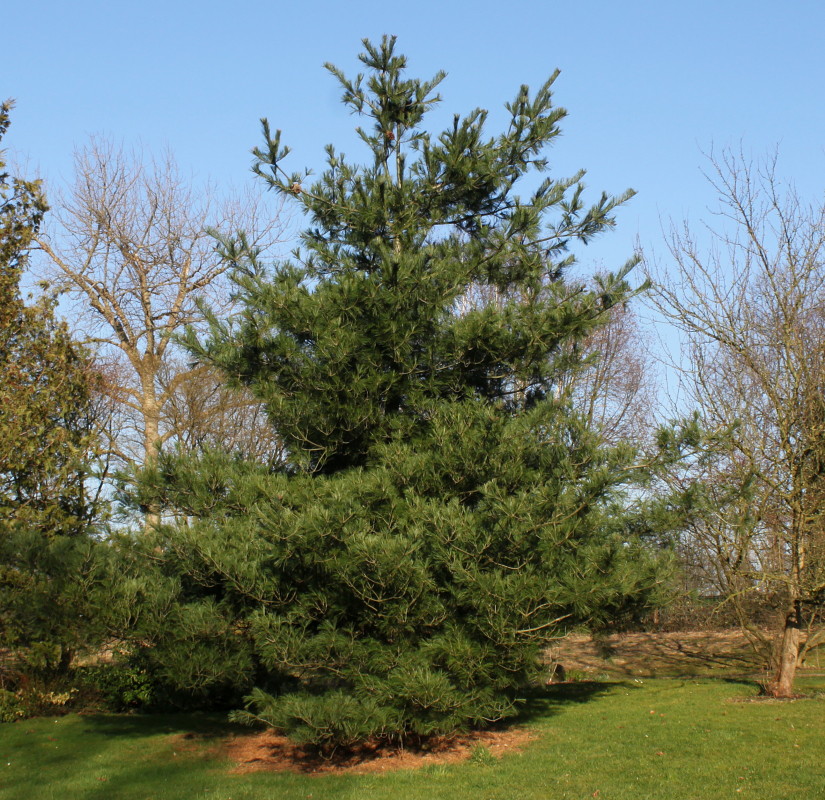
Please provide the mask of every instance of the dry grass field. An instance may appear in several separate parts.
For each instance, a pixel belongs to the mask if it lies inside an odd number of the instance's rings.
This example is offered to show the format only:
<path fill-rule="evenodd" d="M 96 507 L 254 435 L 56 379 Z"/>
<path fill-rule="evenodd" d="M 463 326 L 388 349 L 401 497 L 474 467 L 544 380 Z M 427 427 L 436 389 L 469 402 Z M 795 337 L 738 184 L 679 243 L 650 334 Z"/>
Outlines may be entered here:
<path fill-rule="evenodd" d="M 568 678 L 586 679 L 636 677 L 723 677 L 759 681 L 765 677 L 765 667 L 754 654 L 745 636 L 738 630 L 710 631 L 622 633 L 601 637 L 579 634 L 573 634 L 558 642 L 550 651 L 551 660 L 564 666 Z M 803 668 L 799 670 L 799 677 L 822 675 L 825 671 L 825 653 L 819 651 L 812 654 Z"/>

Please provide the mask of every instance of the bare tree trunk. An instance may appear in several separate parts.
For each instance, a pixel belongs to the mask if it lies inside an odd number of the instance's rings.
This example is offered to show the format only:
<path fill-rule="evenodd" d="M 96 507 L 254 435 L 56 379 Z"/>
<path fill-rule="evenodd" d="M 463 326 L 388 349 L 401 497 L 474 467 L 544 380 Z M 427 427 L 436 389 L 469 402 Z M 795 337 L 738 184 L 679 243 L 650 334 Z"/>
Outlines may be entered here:
<path fill-rule="evenodd" d="M 156 460 L 159 451 L 160 435 L 160 408 L 153 383 L 154 373 L 149 380 L 143 381 L 144 391 L 142 402 L 142 410 L 144 426 L 144 466 L 148 466 Z M 144 519 L 144 530 L 150 530 L 158 527 L 160 523 L 160 515 L 157 507 L 147 507 Z"/>
<path fill-rule="evenodd" d="M 773 679 L 767 687 L 769 695 L 779 698 L 793 697 L 793 688 L 801 641 L 801 609 L 798 599 L 792 605 L 786 615 L 777 661 L 777 669 Z"/>

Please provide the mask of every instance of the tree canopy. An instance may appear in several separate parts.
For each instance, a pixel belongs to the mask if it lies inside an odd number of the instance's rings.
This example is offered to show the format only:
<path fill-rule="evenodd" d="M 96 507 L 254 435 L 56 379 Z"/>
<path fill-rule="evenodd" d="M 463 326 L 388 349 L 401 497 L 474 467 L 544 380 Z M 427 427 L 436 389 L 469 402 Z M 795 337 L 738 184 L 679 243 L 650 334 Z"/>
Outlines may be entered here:
<path fill-rule="evenodd" d="M 89 524 L 96 510 L 87 493 L 89 454 L 94 444 L 95 428 L 89 365 L 72 340 L 65 325 L 54 319 L 54 298 L 48 295 L 28 305 L 21 295 L 19 284 L 31 244 L 47 207 L 39 182 L 9 177 L 0 153 L 0 601 L 0 646 L 35 649 L 40 663 L 64 661 L 79 640 L 77 615 L 82 601 L 82 564 L 86 556 Z M 0 137 L 8 129 L 11 102 L 0 106 Z"/>

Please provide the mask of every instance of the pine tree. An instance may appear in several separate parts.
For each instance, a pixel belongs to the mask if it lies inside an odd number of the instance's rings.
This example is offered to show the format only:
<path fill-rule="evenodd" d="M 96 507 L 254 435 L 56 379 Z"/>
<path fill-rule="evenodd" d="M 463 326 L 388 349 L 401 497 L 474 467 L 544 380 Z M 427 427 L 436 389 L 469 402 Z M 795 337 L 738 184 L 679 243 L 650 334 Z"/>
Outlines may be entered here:
<path fill-rule="evenodd" d="M 405 738 L 488 724 L 516 713 L 518 693 L 541 672 L 541 651 L 563 625 L 612 618 L 653 600 L 662 564 L 638 542 L 623 535 L 621 510 L 632 472 L 633 447 L 608 448 L 574 411 L 565 390 L 571 371 L 588 368 L 574 345 L 607 321 L 610 309 L 633 296 L 625 279 L 633 261 L 591 289 L 566 279 L 573 247 L 613 227 L 615 211 L 633 192 L 585 206 L 580 173 L 568 179 L 542 178 L 525 199 L 516 186 L 549 167 L 544 155 L 566 113 L 552 104 L 553 75 L 533 96 L 525 86 L 506 107 L 511 119 L 503 134 L 486 135 L 487 112 L 477 109 L 434 136 L 422 127 L 444 74 L 424 82 L 406 77 L 406 61 L 387 36 L 360 56 L 367 72 L 352 80 L 328 64 L 343 88 L 343 103 L 370 123 L 356 132 L 369 149 L 369 163 L 356 166 L 328 146 L 326 171 L 317 179 L 284 170 L 288 151 L 264 119 L 265 146 L 255 151 L 257 172 L 276 191 L 295 198 L 310 220 L 294 258 L 269 270 L 240 240 L 223 242 L 245 311 L 232 323 L 213 318 L 206 342 L 189 335 L 191 351 L 260 398 L 289 451 L 289 466 L 277 475 L 214 453 L 199 463 L 167 457 L 144 478 L 142 499 L 186 517 L 186 524 L 167 528 L 148 545 L 166 554 L 164 600 L 178 593 L 159 623 L 139 633 L 163 673 L 184 687 L 198 670 L 200 688 L 226 684 L 230 659 L 200 669 L 183 655 L 210 641 L 246 664 L 235 685 L 253 685 L 244 719 L 261 719 L 303 740 L 325 745 L 347 744 L 370 736 Z M 461 299 L 478 287 L 492 287 L 495 301 L 468 309 Z M 170 612 L 189 623 L 169 627 Z"/>
<path fill-rule="evenodd" d="M 54 319 L 54 298 L 48 296 L 29 306 L 21 296 L 19 284 L 31 243 L 47 207 L 39 182 L 10 178 L 0 153 L 0 646 L 24 652 L 34 665 L 66 666 L 74 649 L 81 645 L 87 625 L 78 615 L 84 602 L 84 574 L 90 558 L 89 526 L 94 512 L 86 493 L 87 459 L 93 440 L 93 414 L 88 366 L 72 341 L 65 326 Z M 0 105 L 0 139 L 8 128 L 11 103 Z"/>

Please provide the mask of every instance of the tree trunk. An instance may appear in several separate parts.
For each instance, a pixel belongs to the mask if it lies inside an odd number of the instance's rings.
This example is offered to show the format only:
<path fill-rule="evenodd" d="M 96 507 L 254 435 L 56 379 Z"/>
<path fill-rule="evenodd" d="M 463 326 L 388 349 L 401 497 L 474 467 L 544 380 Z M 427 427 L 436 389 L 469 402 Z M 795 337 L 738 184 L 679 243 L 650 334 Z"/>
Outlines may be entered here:
<path fill-rule="evenodd" d="M 801 641 L 801 611 L 799 601 L 795 601 L 786 615 L 782 638 L 777 660 L 778 664 L 774 677 L 766 689 L 772 697 L 782 698 L 792 697 L 794 681 Z"/>
<path fill-rule="evenodd" d="M 157 457 L 159 449 L 158 447 L 160 435 L 160 411 L 154 389 L 154 373 L 151 374 L 151 382 L 145 378 L 142 382 L 144 386 L 144 394 L 142 406 L 144 425 L 144 466 L 149 466 Z M 144 530 L 156 529 L 160 523 L 160 515 L 158 507 L 152 506 L 146 509 L 144 520 Z"/>
<path fill-rule="evenodd" d="M 70 648 L 65 646 L 61 646 L 59 659 L 56 667 L 58 674 L 65 675 L 68 671 L 74 657 L 74 651 Z"/>

